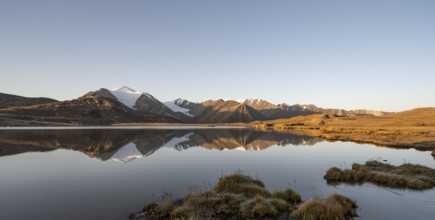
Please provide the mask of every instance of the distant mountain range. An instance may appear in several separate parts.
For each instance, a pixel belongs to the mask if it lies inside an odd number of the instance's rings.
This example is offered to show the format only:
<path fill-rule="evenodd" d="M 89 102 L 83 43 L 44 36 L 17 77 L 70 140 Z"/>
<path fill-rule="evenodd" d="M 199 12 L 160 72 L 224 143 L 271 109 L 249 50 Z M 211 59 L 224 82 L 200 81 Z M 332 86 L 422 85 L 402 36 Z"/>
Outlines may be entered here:
<path fill-rule="evenodd" d="M 285 103 L 276 105 L 265 100 L 257 99 L 233 100 L 209 100 L 199 103 L 181 99 L 167 102 L 162 102 L 146 92 L 138 92 L 128 87 L 124 86 L 113 90 L 102 88 L 98 90 L 89 92 L 79 98 L 68 101 L 58 101 L 47 98 L 29 98 L 0 93 L 0 126 L 11 126 L 78 125 L 106 125 L 116 123 L 166 122 L 173 123 L 224 123 L 247 122 L 269 120 L 321 113 L 342 116 L 369 115 L 380 116 L 388 114 L 387 112 L 368 110 L 359 110 L 327 109 L 321 108 L 314 105 L 290 105 Z"/>

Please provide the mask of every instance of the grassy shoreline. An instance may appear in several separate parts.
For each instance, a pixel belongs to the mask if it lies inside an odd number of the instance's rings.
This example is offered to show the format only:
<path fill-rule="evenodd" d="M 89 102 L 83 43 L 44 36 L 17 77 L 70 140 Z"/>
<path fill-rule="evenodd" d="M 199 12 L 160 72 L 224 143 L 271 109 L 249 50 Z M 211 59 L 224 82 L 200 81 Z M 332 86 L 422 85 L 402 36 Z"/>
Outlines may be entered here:
<path fill-rule="evenodd" d="M 423 151 L 435 151 L 435 128 L 427 128 L 423 129 L 417 128 L 406 128 L 402 127 L 398 128 L 368 128 L 362 127 L 358 128 L 334 127 L 320 128 L 322 127 L 308 127 L 306 128 L 292 128 L 292 130 L 298 130 L 302 132 L 307 129 L 318 130 L 318 132 L 310 132 L 306 132 L 307 135 L 324 139 L 330 141 L 336 141 L 351 142 L 373 144 L 379 146 L 394 147 L 392 148 L 407 149 L 412 148 Z"/>
<path fill-rule="evenodd" d="M 414 148 L 418 150 L 429 151 L 435 151 L 435 108 L 425 108 L 423 109 L 417 109 L 405 112 L 397 113 L 386 116 L 353 116 L 345 117 L 334 115 L 327 115 L 321 114 L 295 117 L 293 118 L 250 123 L 252 127 L 265 130 L 276 130 L 280 131 L 291 130 L 301 132 L 307 135 L 320 138 L 331 141 L 350 141 L 360 143 L 366 143 L 396 148 Z"/>

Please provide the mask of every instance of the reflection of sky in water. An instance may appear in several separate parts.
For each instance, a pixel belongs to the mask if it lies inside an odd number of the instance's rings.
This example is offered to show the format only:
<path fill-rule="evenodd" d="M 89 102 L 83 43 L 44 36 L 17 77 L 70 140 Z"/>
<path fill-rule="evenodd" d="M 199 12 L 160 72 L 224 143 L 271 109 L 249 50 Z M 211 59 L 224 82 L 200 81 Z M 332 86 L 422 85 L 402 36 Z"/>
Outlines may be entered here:
<path fill-rule="evenodd" d="M 290 187 L 301 193 L 304 199 L 314 195 L 325 195 L 337 191 L 358 201 L 360 219 L 432 219 L 435 213 L 435 190 L 419 192 L 386 188 L 368 184 L 352 186 L 346 185 L 331 186 L 326 184 L 323 178 L 326 170 L 332 166 L 348 168 L 355 162 L 361 163 L 373 159 L 381 159 L 396 165 L 406 162 L 423 164 L 435 169 L 435 162 L 430 153 L 413 150 L 399 150 L 352 143 L 334 142 L 322 142 L 312 146 L 274 146 L 261 151 L 215 150 L 193 147 L 182 151 L 174 150 L 174 146 L 184 140 L 188 140 L 188 134 L 171 140 L 148 157 L 137 159 L 129 163 L 120 163 L 112 160 L 104 161 L 97 160 L 79 152 L 68 150 L 59 150 L 43 153 L 27 153 L 10 156 L 0 157 L 0 203 L 2 207 L 0 219 L 126 219 L 131 212 L 139 210 L 146 203 L 157 199 L 163 191 L 170 191 L 181 197 L 191 186 L 207 187 L 216 183 L 219 176 L 241 169 L 252 175 L 257 176 L 264 181 L 268 189 L 275 190 Z M 114 154 L 125 158 L 134 146 L 132 141 Z"/>

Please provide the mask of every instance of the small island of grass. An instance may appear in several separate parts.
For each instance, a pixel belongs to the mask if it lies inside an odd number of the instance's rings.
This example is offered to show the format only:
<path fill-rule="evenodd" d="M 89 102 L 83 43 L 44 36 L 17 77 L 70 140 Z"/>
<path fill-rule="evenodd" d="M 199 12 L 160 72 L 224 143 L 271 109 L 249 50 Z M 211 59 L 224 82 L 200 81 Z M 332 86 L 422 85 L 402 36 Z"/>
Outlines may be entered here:
<path fill-rule="evenodd" d="M 324 177 L 329 183 L 336 183 L 340 182 L 353 183 L 358 183 L 369 182 L 395 188 L 408 188 L 416 190 L 432 189 L 435 185 L 435 170 L 424 166 L 407 163 L 399 166 L 395 166 L 375 161 L 367 161 L 364 165 L 356 163 L 352 165 L 352 169 L 341 170 L 341 169 L 334 167 L 329 169 Z"/>
<path fill-rule="evenodd" d="M 172 199 L 169 193 L 164 194 L 159 204 L 153 203 L 146 205 L 141 212 L 132 214 L 129 218 L 130 220 L 159 219 L 268 219 L 351 219 L 356 216 L 356 206 L 355 202 L 343 196 L 336 194 L 331 195 L 327 197 L 314 197 L 304 202 L 301 201 L 300 195 L 291 189 L 273 192 L 266 191 L 264 184 L 259 180 L 246 175 L 240 172 L 230 175 L 221 177 L 215 187 L 208 191 L 202 192 L 193 192 L 189 193 L 182 199 Z"/>

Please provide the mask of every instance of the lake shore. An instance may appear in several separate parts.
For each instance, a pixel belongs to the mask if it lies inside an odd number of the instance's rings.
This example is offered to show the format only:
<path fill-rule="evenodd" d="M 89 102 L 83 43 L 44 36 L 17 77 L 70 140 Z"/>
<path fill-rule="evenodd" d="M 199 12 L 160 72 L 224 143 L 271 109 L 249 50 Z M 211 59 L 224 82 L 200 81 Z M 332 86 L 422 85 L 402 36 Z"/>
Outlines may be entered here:
<path fill-rule="evenodd" d="M 388 128 L 382 127 L 378 128 L 356 127 L 348 128 L 350 127 L 298 127 L 292 129 L 311 136 L 321 138 L 330 141 L 349 141 L 359 143 L 365 143 L 388 147 L 408 149 L 413 148 L 417 150 L 428 151 L 435 151 L 435 128 L 424 128 L 406 127 Z"/>
<path fill-rule="evenodd" d="M 408 112 L 398 113 L 380 117 L 372 116 L 357 116 L 345 117 L 333 115 L 325 115 L 321 114 L 305 116 L 301 116 L 293 118 L 251 123 L 252 127 L 265 130 L 276 130 L 280 131 L 291 130 L 300 132 L 311 136 L 320 138 L 331 141 L 350 141 L 360 143 L 366 143 L 397 148 L 414 148 L 418 150 L 431 151 L 435 151 L 435 120 L 433 108 L 413 110 Z"/>

